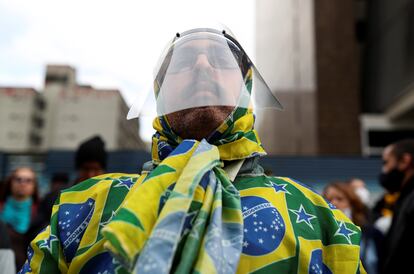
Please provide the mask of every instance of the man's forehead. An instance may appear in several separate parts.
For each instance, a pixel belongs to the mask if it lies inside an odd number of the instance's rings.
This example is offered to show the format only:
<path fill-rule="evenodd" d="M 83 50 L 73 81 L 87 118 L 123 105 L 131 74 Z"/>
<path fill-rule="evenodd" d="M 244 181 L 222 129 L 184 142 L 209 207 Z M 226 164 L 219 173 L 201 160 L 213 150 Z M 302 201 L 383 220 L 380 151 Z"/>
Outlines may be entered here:
<path fill-rule="evenodd" d="M 385 147 L 383 151 L 383 158 L 385 159 L 389 159 L 387 158 L 393 157 L 395 156 L 393 152 L 393 147 L 394 146 L 390 145 L 386 147 Z"/>
<path fill-rule="evenodd" d="M 216 38 L 217 39 L 207 38 L 198 38 L 194 39 L 190 39 L 183 41 L 174 47 L 178 48 L 180 47 L 188 49 L 189 48 L 196 48 L 194 49 L 203 48 L 209 48 L 213 47 L 215 48 L 219 47 L 224 49 L 228 47 L 228 45 L 225 39 L 224 38 L 220 39 Z"/>

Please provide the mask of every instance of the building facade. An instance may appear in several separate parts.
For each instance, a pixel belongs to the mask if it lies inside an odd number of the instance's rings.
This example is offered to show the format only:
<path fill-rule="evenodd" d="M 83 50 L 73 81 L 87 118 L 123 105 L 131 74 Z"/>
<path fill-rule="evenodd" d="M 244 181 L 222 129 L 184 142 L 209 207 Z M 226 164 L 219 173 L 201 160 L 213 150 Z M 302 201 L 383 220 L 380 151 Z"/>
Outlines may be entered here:
<path fill-rule="evenodd" d="M 119 91 L 111 89 L 96 89 L 90 86 L 80 85 L 76 82 L 76 72 L 74 68 L 64 65 L 48 65 L 46 71 L 44 90 L 40 93 L 33 89 L 19 88 L 0 88 L 0 113 L 1 125 L 5 127 L 0 134 L 0 150 L 8 152 L 41 152 L 47 150 L 75 150 L 81 142 L 95 135 L 100 135 L 104 140 L 108 151 L 119 150 L 145 149 L 145 145 L 141 140 L 138 133 L 139 129 L 139 124 L 137 120 L 126 121 L 128 108 Z"/>
<path fill-rule="evenodd" d="M 0 132 L 0 150 L 7 152 L 37 152 L 43 145 L 43 139 L 45 120 L 46 101 L 41 94 L 32 88 L 0 87 L 0 123 L 1 127 Z"/>
<path fill-rule="evenodd" d="M 356 155 L 360 153 L 360 140 L 359 117 L 360 110 L 359 79 L 359 58 L 354 26 L 355 20 L 355 6 L 353 1 L 316 0 L 312 1 L 294 0 L 263 0 L 256 3 L 256 63 L 272 90 L 284 106 L 285 110 L 280 112 L 268 111 L 261 115 L 258 126 L 265 148 L 270 154 L 283 155 Z"/>

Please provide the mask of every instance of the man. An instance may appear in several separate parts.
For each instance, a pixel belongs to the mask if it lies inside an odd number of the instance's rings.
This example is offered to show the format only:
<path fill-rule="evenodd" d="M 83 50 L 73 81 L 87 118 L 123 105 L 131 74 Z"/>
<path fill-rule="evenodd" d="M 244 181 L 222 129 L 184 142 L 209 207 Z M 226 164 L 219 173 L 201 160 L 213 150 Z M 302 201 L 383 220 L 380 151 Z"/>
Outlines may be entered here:
<path fill-rule="evenodd" d="M 397 142 L 386 147 L 383 152 L 383 162 L 382 173 L 380 177 L 380 183 L 391 193 L 399 192 L 400 194 L 394 208 L 394 213 L 390 229 L 387 235 L 386 243 L 382 260 L 383 264 L 382 273 L 408 273 L 411 266 L 411 258 L 409 250 L 414 246 L 414 235 L 413 237 L 414 226 L 414 140 L 410 139 Z"/>
<path fill-rule="evenodd" d="M 95 136 L 89 139 L 88 139 L 81 143 L 76 152 L 75 157 L 75 164 L 77 172 L 77 177 L 75 183 L 81 182 L 85 180 L 105 173 L 106 166 L 107 160 L 107 154 L 105 148 L 105 143 L 99 136 Z"/>
<path fill-rule="evenodd" d="M 156 72 L 154 87 L 158 115 L 153 124 L 155 131 L 152 146 L 152 161 L 146 165 L 141 175 L 112 174 L 95 177 L 62 192 L 59 202 L 54 207 L 50 226 L 33 241 L 29 250 L 29 262 L 23 271 L 47 272 L 116 273 L 134 272 L 145 273 L 236 273 L 262 272 L 281 273 L 357 273 L 363 269 L 359 261 L 360 230 L 338 210 L 333 208 L 319 195 L 292 179 L 266 176 L 258 163 L 259 157 L 266 154 L 254 128 L 253 108 L 278 106 L 278 102 L 273 96 L 242 48 L 230 33 L 219 29 L 193 29 L 176 35 L 161 60 Z"/>

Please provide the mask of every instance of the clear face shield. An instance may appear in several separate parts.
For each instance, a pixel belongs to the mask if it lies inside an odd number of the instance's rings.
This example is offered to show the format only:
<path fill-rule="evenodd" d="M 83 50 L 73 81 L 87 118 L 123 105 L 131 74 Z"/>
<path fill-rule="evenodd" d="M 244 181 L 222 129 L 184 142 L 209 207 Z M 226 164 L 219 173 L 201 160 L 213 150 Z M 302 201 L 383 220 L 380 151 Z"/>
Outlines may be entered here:
<path fill-rule="evenodd" d="M 219 31 L 215 29 L 194 29 L 179 34 L 170 42 L 162 56 L 155 70 L 154 84 L 146 99 L 141 98 L 134 103 L 128 114 L 128 119 L 145 116 L 153 115 L 156 108 L 155 115 L 161 116 L 183 110 L 194 108 L 218 106 L 249 108 L 254 110 L 267 109 L 282 109 L 281 105 L 271 91 L 250 59 L 237 41 L 224 31 Z"/>

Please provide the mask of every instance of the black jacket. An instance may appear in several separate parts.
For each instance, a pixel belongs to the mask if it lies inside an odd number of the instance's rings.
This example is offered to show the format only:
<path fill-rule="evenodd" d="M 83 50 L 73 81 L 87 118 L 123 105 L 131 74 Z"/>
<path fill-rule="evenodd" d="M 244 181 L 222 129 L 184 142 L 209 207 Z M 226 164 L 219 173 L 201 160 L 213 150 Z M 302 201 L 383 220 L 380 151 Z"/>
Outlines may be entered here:
<path fill-rule="evenodd" d="M 413 263 L 414 237 L 414 178 L 411 178 L 404 186 L 396 203 L 392 223 L 386 239 L 384 256 L 381 260 L 382 262 L 381 273 L 385 274 L 386 273 L 414 273 Z"/>

